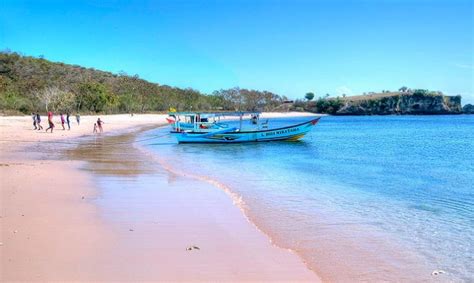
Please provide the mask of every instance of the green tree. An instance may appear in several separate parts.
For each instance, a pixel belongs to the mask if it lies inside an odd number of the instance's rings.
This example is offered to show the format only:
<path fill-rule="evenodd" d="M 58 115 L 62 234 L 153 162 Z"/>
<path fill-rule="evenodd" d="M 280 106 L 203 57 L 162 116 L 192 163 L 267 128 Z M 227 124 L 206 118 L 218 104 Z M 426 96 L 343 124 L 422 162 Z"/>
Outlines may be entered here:
<path fill-rule="evenodd" d="M 0 108 L 6 110 L 14 110 L 19 111 L 23 113 L 28 113 L 32 111 L 33 111 L 33 107 L 30 101 L 16 92 L 14 91 L 8 90 L 4 92 L 0 92 Z"/>
<path fill-rule="evenodd" d="M 428 95 L 429 93 L 429 91 L 425 89 L 415 89 L 413 92 L 413 96 L 416 97 L 423 97 Z"/>
<path fill-rule="evenodd" d="M 305 94 L 305 98 L 309 101 L 313 100 L 313 99 L 315 95 L 313 92 L 309 92 Z"/>
<path fill-rule="evenodd" d="M 72 92 L 64 91 L 59 91 L 59 92 L 52 104 L 53 110 L 57 112 L 57 111 L 64 112 L 69 112 L 74 108 L 75 102 L 75 96 Z"/>
<path fill-rule="evenodd" d="M 87 82 L 80 85 L 78 99 L 75 101 L 79 104 L 77 108 L 82 110 L 86 110 L 95 112 L 99 112 L 103 111 L 107 103 L 108 99 L 108 95 L 106 87 L 102 84 L 94 82 Z"/>
<path fill-rule="evenodd" d="M 405 86 L 401 86 L 403 87 L 399 88 L 399 91 L 402 92 L 406 92 L 408 89 L 409 88 Z"/>

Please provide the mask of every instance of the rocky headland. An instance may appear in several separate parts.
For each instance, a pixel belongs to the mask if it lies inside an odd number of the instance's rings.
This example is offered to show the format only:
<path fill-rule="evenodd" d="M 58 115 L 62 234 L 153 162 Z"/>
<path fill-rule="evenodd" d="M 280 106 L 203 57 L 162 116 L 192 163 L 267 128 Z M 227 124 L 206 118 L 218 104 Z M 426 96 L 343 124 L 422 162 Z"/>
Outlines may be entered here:
<path fill-rule="evenodd" d="M 348 99 L 344 101 L 344 105 L 335 113 L 338 115 L 371 115 L 412 114 L 459 114 L 463 113 L 463 109 L 461 105 L 461 96 L 430 95 L 403 94 L 397 94 L 395 95 L 363 100 L 352 100 Z"/>
<path fill-rule="evenodd" d="M 315 101 L 310 101 L 306 103 L 304 110 L 312 112 L 326 113 L 334 115 L 432 115 L 455 114 L 461 114 L 465 112 L 472 111 L 474 107 L 467 107 L 463 108 L 461 104 L 461 96 L 446 96 L 439 92 L 417 91 L 412 92 L 399 92 L 371 93 L 358 96 L 354 96 L 331 98 L 321 98 Z"/>

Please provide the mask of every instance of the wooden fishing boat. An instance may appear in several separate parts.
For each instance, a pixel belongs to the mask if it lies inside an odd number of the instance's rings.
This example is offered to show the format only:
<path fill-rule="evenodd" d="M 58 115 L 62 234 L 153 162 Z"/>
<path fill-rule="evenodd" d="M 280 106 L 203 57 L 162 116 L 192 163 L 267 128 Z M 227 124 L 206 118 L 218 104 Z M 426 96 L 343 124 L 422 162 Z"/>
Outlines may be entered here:
<path fill-rule="evenodd" d="M 308 121 L 283 127 L 270 129 L 268 126 L 268 120 L 263 123 L 260 119 L 260 113 L 256 112 L 252 112 L 214 113 L 212 117 L 219 119 L 219 122 L 208 119 L 201 119 L 202 113 L 191 113 L 169 113 L 175 117 L 171 133 L 177 139 L 178 143 L 232 143 L 253 142 L 276 141 L 294 141 L 298 140 L 311 130 L 313 126 L 319 122 L 320 117 L 314 118 Z M 233 126 L 229 123 L 222 123 L 219 118 L 224 116 L 237 116 L 239 120 L 238 126 Z M 243 125 L 243 116 L 250 115 L 250 125 Z M 183 122 L 181 116 L 185 118 Z"/>

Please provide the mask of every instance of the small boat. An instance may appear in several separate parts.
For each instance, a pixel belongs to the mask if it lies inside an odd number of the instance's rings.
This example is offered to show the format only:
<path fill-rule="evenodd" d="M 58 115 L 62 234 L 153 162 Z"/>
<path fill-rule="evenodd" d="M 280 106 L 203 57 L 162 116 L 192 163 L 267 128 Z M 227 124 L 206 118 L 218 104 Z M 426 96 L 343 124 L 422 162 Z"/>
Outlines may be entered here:
<path fill-rule="evenodd" d="M 283 127 L 272 129 L 268 128 L 268 120 L 261 121 L 259 112 L 234 112 L 212 113 L 178 112 L 173 112 L 169 114 L 173 121 L 171 134 L 176 137 L 178 143 L 230 143 L 253 142 L 276 141 L 294 141 L 298 140 L 311 130 L 313 126 L 319 122 L 320 117 L 314 118 L 308 121 Z M 231 117 L 238 118 L 238 125 L 234 126 L 230 123 L 225 123 L 221 122 L 221 117 Z M 250 122 L 248 125 L 244 124 L 243 119 L 246 115 L 250 115 Z"/>

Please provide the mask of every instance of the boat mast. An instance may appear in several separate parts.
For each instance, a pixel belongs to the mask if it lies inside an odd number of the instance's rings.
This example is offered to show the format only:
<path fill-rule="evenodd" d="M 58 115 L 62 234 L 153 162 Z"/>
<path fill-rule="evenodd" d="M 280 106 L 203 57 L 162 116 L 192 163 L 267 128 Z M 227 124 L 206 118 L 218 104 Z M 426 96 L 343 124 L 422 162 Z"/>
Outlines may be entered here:
<path fill-rule="evenodd" d="M 179 115 L 175 115 L 175 127 L 176 131 L 181 132 L 179 120 Z"/>
<path fill-rule="evenodd" d="M 192 114 L 191 117 L 193 123 L 193 127 L 195 132 L 198 131 L 199 126 L 198 128 L 197 116 L 196 114 Z"/>
<path fill-rule="evenodd" d="M 242 124 L 243 114 L 244 113 L 240 112 L 240 120 L 239 131 L 243 130 L 242 129 Z"/>

